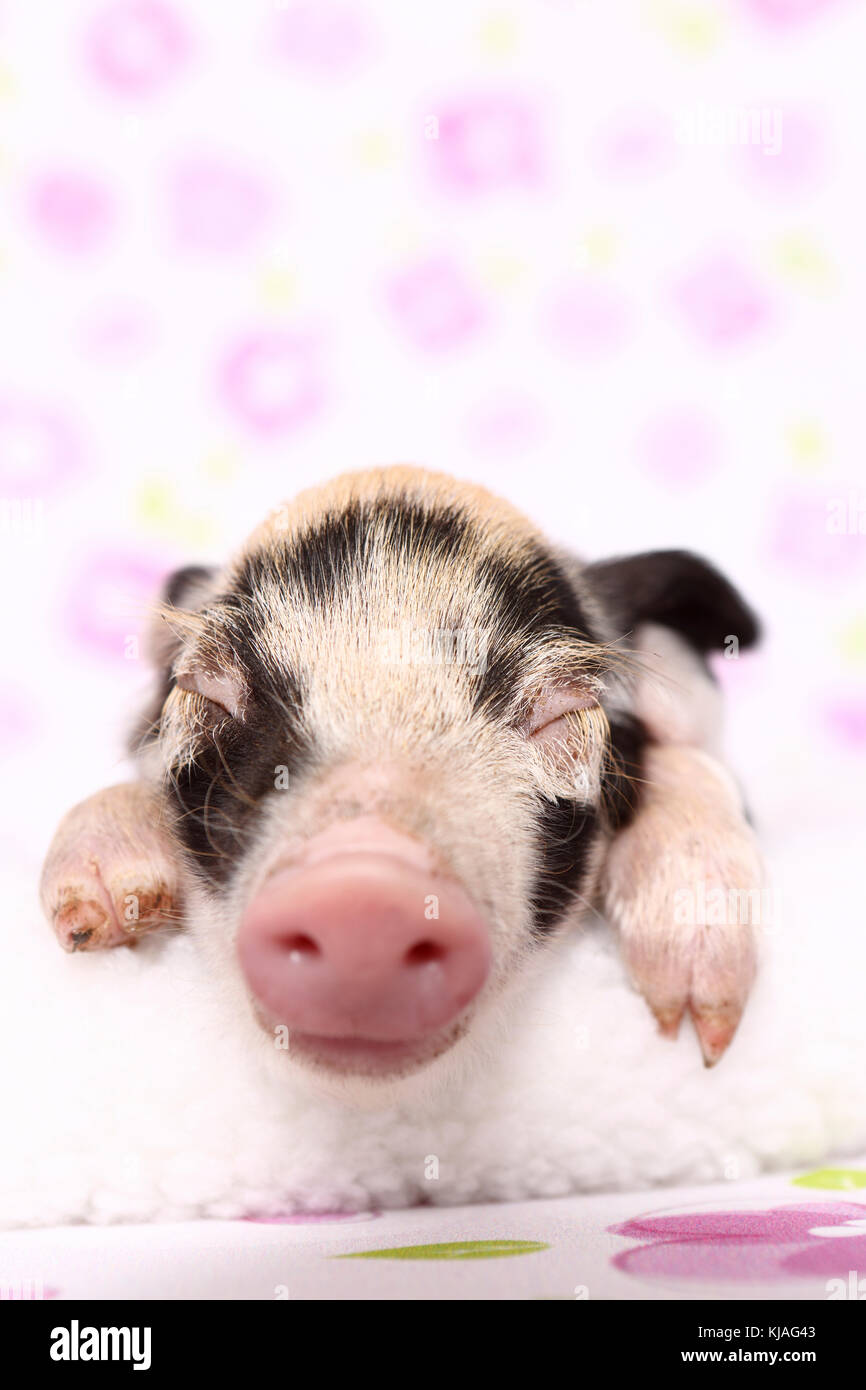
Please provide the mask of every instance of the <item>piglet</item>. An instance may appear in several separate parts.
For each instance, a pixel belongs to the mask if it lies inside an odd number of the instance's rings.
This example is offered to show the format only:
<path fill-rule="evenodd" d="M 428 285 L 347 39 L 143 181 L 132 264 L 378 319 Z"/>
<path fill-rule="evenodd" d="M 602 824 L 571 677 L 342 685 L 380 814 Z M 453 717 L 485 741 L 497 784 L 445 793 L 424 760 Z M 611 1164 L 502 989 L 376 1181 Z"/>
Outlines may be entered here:
<path fill-rule="evenodd" d="M 744 649 L 758 638 L 756 619 L 728 582 L 709 564 L 683 551 L 660 552 L 586 565 L 558 551 L 519 512 L 479 487 L 409 467 L 349 474 L 304 493 L 269 516 L 224 569 L 191 568 L 173 576 L 155 613 L 151 644 L 159 690 L 133 735 L 140 780 L 100 792 L 67 814 L 48 853 L 41 884 L 42 905 L 64 949 L 76 952 L 133 943 L 146 931 L 183 927 L 201 935 L 207 959 L 260 1031 L 262 1048 L 283 1028 L 289 1065 L 350 1080 L 391 1083 L 465 1047 L 482 1015 L 507 1017 L 514 985 L 528 969 L 541 969 L 551 943 L 597 909 L 618 933 L 628 974 L 669 1037 L 690 1013 L 706 1063 L 716 1063 L 734 1036 L 756 968 L 755 925 L 750 911 L 712 923 L 681 908 L 699 885 L 748 903 L 762 881 L 761 859 L 737 787 L 717 757 L 718 695 L 705 658 L 733 635 Z"/>

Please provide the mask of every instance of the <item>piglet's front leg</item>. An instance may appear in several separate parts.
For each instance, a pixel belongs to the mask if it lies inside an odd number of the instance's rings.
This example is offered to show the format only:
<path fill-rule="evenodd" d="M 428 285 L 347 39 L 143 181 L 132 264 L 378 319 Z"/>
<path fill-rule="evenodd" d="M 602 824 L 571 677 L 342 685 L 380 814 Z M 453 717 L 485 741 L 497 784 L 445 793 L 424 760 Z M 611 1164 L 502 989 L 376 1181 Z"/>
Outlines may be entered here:
<path fill-rule="evenodd" d="M 162 822 L 162 809 L 155 792 L 143 782 L 108 787 L 75 806 L 61 821 L 48 852 L 41 879 L 40 892 L 41 905 L 65 951 L 90 950 L 134 943 L 142 934 L 162 925 L 180 925 L 180 874 L 176 854 Z"/>
<path fill-rule="evenodd" d="M 624 959 L 632 980 L 644 996 L 666 1035 L 675 1037 L 685 1011 L 691 1012 L 706 1065 L 713 1065 L 727 1048 L 738 1026 L 756 971 L 756 936 L 764 879 L 762 862 L 756 839 L 746 820 L 734 780 L 716 760 L 693 746 L 651 746 L 645 757 L 643 799 L 632 824 L 617 834 L 609 849 L 602 880 L 604 911 L 619 931 Z"/>

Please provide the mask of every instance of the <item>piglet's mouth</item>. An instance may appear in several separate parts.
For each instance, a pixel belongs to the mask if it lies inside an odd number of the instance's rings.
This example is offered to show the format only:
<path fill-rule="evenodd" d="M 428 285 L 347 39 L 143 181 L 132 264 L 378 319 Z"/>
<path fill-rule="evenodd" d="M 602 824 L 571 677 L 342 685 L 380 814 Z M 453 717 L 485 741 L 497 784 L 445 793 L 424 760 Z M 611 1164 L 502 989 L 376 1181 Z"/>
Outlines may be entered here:
<path fill-rule="evenodd" d="M 368 821 L 344 827 L 336 841 L 312 840 L 296 865 L 277 870 L 265 881 L 249 905 L 238 934 L 237 947 L 240 965 L 259 1017 L 286 1029 L 289 1055 L 315 1067 L 352 1075 L 393 1076 L 419 1067 L 451 1046 L 465 1025 L 468 1011 L 487 980 L 491 960 L 489 929 L 458 882 L 434 870 L 419 854 L 419 842 Z"/>
<path fill-rule="evenodd" d="M 464 1030 L 458 1027 L 436 1037 L 426 1039 L 386 1040 L 356 1036 L 330 1036 L 296 1033 L 290 1035 L 288 1051 L 290 1056 L 319 1070 L 346 1076 L 362 1076 L 381 1079 L 396 1078 L 422 1067 L 450 1048 Z"/>

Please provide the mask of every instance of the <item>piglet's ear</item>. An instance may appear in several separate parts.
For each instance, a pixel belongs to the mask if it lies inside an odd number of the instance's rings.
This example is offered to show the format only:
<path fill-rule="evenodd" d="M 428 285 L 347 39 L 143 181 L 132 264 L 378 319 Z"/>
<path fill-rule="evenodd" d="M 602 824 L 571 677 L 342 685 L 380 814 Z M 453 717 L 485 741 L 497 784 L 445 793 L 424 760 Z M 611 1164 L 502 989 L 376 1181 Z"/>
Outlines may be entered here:
<path fill-rule="evenodd" d="M 165 582 L 161 594 L 154 604 L 146 636 L 147 657 L 158 671 L 157 687 L 150 701 L 132 726 L 128 741 L 129 752 L 137 755 L 154 743 L 158 734 L 162 708 L 173 685 L 173 668 L 190 634 L 191 619 L 218 591 L 220 571 L 215 567 L 189 566 L 172 573 Z"/>
<path fill-rule="evenodd" d="M 593 589 L 622 634 L 629 633 L 643 623 L 655 623 L 677 631 L 700 654 L 723 649 L 730 636 L 736 637 L 742 650 L 751 646 L 761 637 L 758 618 L 730 582 L 710 563 L 687 551 L 671 550 L 642 553 L 591 564 L 584 571 L 584 579 Z"/>
<path fill-rule="evenodd" d="M 180 652 L 183 641 L 182 615 L 199 611 L 214 594 L 219 571 L 214 567 L 193 565 L 184 567 L 170 574 L 166 580 L 150 621 L 147 639 L 148 656 L 156 667 L 168 668 Z M 172 610 L 177 610 L 177 617 L 172 619 Z"/>
<path fill-rule="evenodd" d="M 199 608 L 209 592 L 217 572 L 216 567 L 210 566 L 190 565 L 174 571 L 165 582 L 163 593 L 163 601 L 175 607 L 194 609 Z"/>

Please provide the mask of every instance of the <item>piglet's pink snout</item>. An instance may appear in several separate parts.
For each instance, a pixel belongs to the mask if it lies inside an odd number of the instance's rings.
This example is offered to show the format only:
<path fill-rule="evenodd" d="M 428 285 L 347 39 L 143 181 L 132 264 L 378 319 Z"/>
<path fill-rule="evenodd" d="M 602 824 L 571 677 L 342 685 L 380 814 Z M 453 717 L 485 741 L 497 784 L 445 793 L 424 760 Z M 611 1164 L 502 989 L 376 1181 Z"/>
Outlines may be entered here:
<path fill-rule="evenodd" d="M 249 987 L 270 1021 L 306 1036 L 398 1042 L 421 1041 L 446 1028 L 459 1017 L 483 986 L 490 967 L 489 935 L 484 922 L 457 883 L 435 877 L 389 854 L 343 852 L 307 866 L 278 872 L 265 883 L 248 908 L 238 936 L 238 953 Z"/>

